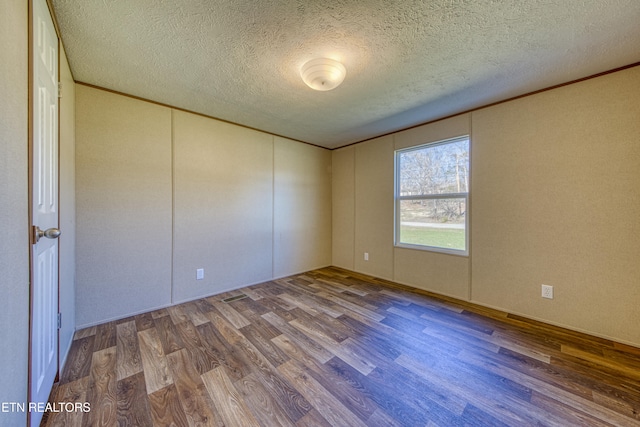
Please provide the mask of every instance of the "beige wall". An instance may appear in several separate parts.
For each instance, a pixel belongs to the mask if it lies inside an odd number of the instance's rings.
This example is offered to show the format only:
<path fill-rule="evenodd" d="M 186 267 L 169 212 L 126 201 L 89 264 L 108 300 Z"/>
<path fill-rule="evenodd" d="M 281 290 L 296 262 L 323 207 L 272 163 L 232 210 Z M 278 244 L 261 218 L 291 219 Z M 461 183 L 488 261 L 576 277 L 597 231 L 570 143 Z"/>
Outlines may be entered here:
<path fill-rule="evenodd" d="M 349 268 L 350 236 L 355 233 L 354 270 L 382 277 L 391 277 L 398 282 L 631 344 L 640 345 L 640 286 L 640 225 L 636 214 L 640 207 L 640 66 L 501 104 L 333 152 L 333 218 L 341 218 L 340 233 L 334 228 L 334 246 L 345 242 L 338 257 L 334 251 L 334 264 Z M 392 247 L 393 218 L 386 213 L 393 202 L 393 148 L 381 141 L 392 138 L 397 149 L 467 134 L 471 135 L 470 257 L 466 257 Z M 547 301 L 540 296 L 542 283 L 554 286 L 555 298 Z M 366 247 L 376 254 L 367 264 L 361 257 Z M 355 221 L 349 222 L 351 202 L 355 198 Z M 356 180 L 355 191 L 348 184 L 353 176 Z M 391 250 L 393 266 L 388 265 Z"/>
<path fill-rule="evenodd" d="M 172 196 L 171 162 L 171 109 L 76 84 L 76 200 L 77 206 L 76 309 L 76 324 L 81 326 L 115 318 L 169 304 L 171 299 Z"/>
<path fill-rule="evenodd" d="M 445 140 L 461 136 L 469 135 L 471 130 L 471 114 L 462 114 L 451 118 L 399 132 L 393 135 L 395 149 L 398 150 L 418 145 Z"/>
<path fill-rule="evenodd" d="M 180 111 L 174 111 L 174 250 L 173 303 L 270 279 L 272 275 L 273 170 L 273 143 L 270 135 Z M 204 280 L 196 280 L 196 268 L 205 268 Z"/>
<path fill-rule="evenodd" d="M 348 269 L 354 270 L 355 218 L 355 145 L 332 151 L 332 265 Z"/>
<path fill-rule="evenodd" d="M 60 237 L 59 306 L 59 311 L 62 315 L 62 323 L 60 333 L 60 345 L 61 365 L 65 363 L 66 356 L 71 345 L 76 324 L 75 315 L 75 210 L 75 84 L 63 49 L 61 47 L 60 56 L 60 80 L 62 84 L 62 96 L 60 100 L 60 136 L 59 140 L 60 150 L 60 201 L 60 228 L 62 232 Z"/>
<path fill-rule="evenodd" d="M 29 255 L 28 232 L 28 150 L 28 29 L 27 2 L 19 0 L 5 0 L 0 3 L 0 134 L 0 237 L 0 294 L 9 299 L 0 311 L 0 341 L 2 345 L 0 352 L 0 377 L 2 381 L 0 388 L 0 402 L 25 402 L 27 398 L 28 350 L 29 324 Z M 15 426 L 26 425 L 26 414 L 18 412 L 10 413 L 0 413 L 0 425 Z"/>
<path fill-rule="evenodd" d="M 274 189 L 273 200 L 274 206 L 273 277 L 281 277 L 330 265 L 332 241 L 331 236 L 331 151 L 274 136 Z"/>
<path fill-rule="evenodd" d="M 394 228 L 393 221 L 394 215 L 393 192 L 394 179 L 393 140 L 391 135 L 366 142 L 355 146 L 355 221 L 354 228 L 355 232 L 354 257 L 355 270 L 364 273 L 387 279 L 393 279 L 393 242 Z M 365 251 L 369 257 L 368 261 L 364 260 Z"/>
<path fill-rule="evenodd" d="M 331 153 L 326 150 L 189 113 L 179 111 L 77 84 L 76 140 L 77 162 L 77 323 L 80 327 L 97 323 L 331 264 Z M 196 280 L 197 268 L 205 269 L 204 280 Z"/>
<path fill-rule="evenodd" d="M 640 344 L 640 222 L 637 215 L 640 210 L 640 66 L 473 112 L 472 190 L 472 268 L 473 300 L 483 304 L 630 343 Z M 540 297 L 542 283 L 554 286 L 554 300 L 545 300 Z"/>
<path fill-rule="evenodd" d="M 333 237 L 334 241 L 333 264 L 341 267 L 407 284 L 419 288 L 464 299 L 469 298 L 469 258 L 465 257 L 404 248 L 394 248 L 394 150 L 468 134 L 470 126 L 470 115 L 466 114 L 450 119 L 387 136 L 333 151 L 333 214 L 334 222 Z M 369 261 L 364 260 L 364 252 L 369 253 Z"/>
<path fill-rule="evenodd" d="M 463 299 L 469 299 L 470 286 L 469 273 L 470 264 L 469 257 L 399 247 L 394 249 L 394 280 L 398 282 L 445 295 Z M 394 134 L 394 144 L 396 150 L 432 142 L 453 138 L 470 134 L 470 114 L 465 114 Z"/>
<path fill-rule="evenodd" d="M 397 247 L 394 253 L 394 280 L 414 287 L 465 300 L 469 299 L 470 288 L 469 265 L 469 257 Z"/>

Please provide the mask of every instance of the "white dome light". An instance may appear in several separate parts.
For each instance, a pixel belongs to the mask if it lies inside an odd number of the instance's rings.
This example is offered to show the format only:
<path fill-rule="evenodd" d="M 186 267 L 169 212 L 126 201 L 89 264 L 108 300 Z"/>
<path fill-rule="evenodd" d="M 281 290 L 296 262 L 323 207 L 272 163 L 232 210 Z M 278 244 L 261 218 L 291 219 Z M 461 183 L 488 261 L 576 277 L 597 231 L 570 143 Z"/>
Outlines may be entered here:
<path fill-rule="evenodd" d="M 340 62 L 327 58 L 319 58 L 308 61 L 301 67 L 301 76 L 304 82 L 311 88 L 315 90 L 324 91 L 332 90 L 343 82 L 346 74 L 346 69 Z"/>

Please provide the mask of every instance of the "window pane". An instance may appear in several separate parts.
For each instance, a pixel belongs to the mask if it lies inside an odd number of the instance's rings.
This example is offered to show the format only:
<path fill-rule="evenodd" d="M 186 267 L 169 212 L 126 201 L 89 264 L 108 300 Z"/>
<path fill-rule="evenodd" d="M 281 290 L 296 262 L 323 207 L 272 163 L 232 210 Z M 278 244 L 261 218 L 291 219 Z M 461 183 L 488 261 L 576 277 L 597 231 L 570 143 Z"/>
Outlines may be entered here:
<path fill-rule="evenodd" d="M 469 140 L 468 138 L 447 143 L 424 146 L 419 149 L 399 152 L 399 162 L 400 196 L 423 195 L 468 192 L 469 170 Z"/>
<path fill-rule="evenodd" d="M 449 249 L 466 250 L 466 238 L 465 227 L 466 205 L 465 198 L 451 198 L 447 199 L 407 200 L 400 201 L 400 216 L 399 243 L 428 246 Z"/>

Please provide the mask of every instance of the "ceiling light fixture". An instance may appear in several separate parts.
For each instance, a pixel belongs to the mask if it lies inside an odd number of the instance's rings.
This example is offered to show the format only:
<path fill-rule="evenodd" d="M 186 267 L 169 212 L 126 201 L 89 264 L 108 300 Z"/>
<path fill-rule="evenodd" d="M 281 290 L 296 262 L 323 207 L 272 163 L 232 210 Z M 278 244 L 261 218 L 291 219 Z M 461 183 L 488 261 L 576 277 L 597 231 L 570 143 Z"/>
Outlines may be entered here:
<path fill-rule="evenodd" d="M 332 90 L 341 84 L 345 78 L 346 72 L 344 65 L 337 61 L 327 58 L 318 58 L 309 61 L 304 64 L 301 69 L 301 76 L 304 82 L 311 88 L 315 90 L 324 91 Z"/>

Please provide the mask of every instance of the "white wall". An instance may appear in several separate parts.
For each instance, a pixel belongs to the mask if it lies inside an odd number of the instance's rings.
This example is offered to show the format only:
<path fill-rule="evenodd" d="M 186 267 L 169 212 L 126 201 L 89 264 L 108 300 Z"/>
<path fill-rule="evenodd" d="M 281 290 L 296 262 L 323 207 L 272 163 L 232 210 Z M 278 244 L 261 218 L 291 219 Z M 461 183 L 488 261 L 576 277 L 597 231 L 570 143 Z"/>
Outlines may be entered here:
<path fill-rule="evenodd" d="M 0 352 L 0 377 L 2 381 L 0 388 L 0 402 L 27 402 L 27 392 L 29 317 L 29 259 L 28 228 L 28 83 L 28 29 L 27 2 L 19 0 L 3 0 L 0 5 L 0 121 L 0 213 L 0 294 L 7 299 L 0 313 L 0 341 L 2 345 Z M 10 413 L 0 413 L 0 425 L 13 426 L 26 425 L 26 414 L 18 412 Z"/>
<path fill-rule="evenodd" d="M 331 153 L 326 150 L 193 114 L 76 84 L 77 301 L 77 325 L 82 327 L 315 268 L 331 265 Z M 204 280 L 196 280 L 197 268 L 205 268 Z"/>

